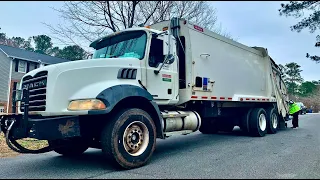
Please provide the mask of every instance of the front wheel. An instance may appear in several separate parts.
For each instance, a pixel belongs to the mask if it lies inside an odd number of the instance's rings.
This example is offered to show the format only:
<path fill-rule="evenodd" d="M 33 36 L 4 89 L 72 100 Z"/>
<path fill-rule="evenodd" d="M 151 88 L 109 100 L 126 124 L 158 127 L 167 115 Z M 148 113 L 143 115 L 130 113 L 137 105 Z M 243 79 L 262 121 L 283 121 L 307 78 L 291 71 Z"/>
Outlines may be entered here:
<path fill-rule="evenodd" d="M 126 109 L 121 111 L 112 117 L 111 121 L 106 125 L 101 134 L 101 141 L 102 151 L 113 160 L 122 167 L 128 169 L 136 168 L 145 165 L 150 159 L 155 149 L 156 141 L 156 130 L 155 125 L 152 119 L 149 114 L 142 110 L 134 108 L 135 109 Z"/>

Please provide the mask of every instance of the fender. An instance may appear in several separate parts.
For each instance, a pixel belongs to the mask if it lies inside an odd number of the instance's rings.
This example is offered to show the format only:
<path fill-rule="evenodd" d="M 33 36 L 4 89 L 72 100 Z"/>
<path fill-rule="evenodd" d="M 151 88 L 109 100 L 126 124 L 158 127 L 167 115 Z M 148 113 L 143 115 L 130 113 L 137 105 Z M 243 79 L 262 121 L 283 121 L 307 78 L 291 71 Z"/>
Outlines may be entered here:
<path fill-rule="evenodd" d="M 163 131 L 162 133 L 163 122 L 160 120 L 162 119 L 158 105 L 154 102 L 152 101 L 153 97 L 149 92 L 142 88 L 134 85 L 130 85 L 126 84 L 128 85 L 118 85 L 107 88 L 97 95 L 96 99 L 98 99 L 104 102 L 108 109 L 104 110 L 92 110 L 88 111 L 88 115 L 104 114 L 108 113 L 115 107 L 117 103 L 124 99 L 128 97 L 143 97 L 150 101 L 150 103 L 157 113 L 158 117 L 158 122 L 154 122 L 159 125 L 159 128 L 157 128 L 157 134 L 160 135 L 159 137 L 163 138 Z"/>
<path fill-rule="evenodd" d="M 123 99 L 128 97 L 132 97 L 136 96 L 137 97 L 143 97 L 150 101 L 154 100 L 153 99 L 152 95 L 150 93 L 143 89 L 137 86 L 128 84 L 126 85 L 118 85 L 110 87 L 104 90 L 97 95 L 96 99 L 98 99 L 104 102 L 108 109 L 104 110 L 92 110 L 87 113 L 92 114 L 105 114 L 110 112 L 115 106 L 115 105 Z"/>

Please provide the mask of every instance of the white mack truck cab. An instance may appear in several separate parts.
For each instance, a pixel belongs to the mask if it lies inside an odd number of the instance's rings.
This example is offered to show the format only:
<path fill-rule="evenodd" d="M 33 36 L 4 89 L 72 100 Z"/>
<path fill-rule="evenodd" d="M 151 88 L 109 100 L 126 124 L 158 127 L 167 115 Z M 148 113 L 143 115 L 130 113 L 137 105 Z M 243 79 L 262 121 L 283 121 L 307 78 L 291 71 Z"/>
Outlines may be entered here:
<path fill-rule="evenodd" d="M 287 92 L 278 67 L 265 48 L 259 47 L 249 47 L 221 36 L 206 29 L 193 24 L 183 19 L 174 18 L 169 21 L 164 21 L 147 27 L 131 28 L 108 35 L 91 43 L 90 47 L 95 49 L 92 59 L 75 61 L 46 66 L 34 70 L 28 73 L 22 78 L 17 100 L 19 105 L 17 114 L 9 114 L 1 116 L 0 126 L 6 137 L 8 146 L 15 151 L 21 153 L 42 153 L 53 151 L 66 156 L 82 154 L 89 148 L 99 148 L 119 166 L 128 169 L 143 166 L 149 161 L 156 147 L 156 138 L 164 139 L 173 135 L 184 135 L 199 131 L 205 134 L 212 134 L 221 131 L 231 132 L 238 125 L 247 135 L 262 137 L 267 133 L 276 133 L 279 128 L 286 127 L 285 119 L 288 114 L 287 99 Z M 16 140 L 28 137 L 48 141 L 49 146 L 38 150 L 29 150 L 20 145 Z"/>

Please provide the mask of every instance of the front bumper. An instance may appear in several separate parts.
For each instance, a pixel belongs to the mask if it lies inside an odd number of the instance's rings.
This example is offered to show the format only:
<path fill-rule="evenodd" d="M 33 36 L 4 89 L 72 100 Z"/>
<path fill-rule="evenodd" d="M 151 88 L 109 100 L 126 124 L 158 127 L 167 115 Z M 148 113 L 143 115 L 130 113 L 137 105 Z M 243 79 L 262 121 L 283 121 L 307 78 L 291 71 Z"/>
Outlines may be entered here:
<path fill-rule="evenodd" d="M 16 115 L 2 115 L 0 122 L 0 128 L 5 134 L 12 121 L 16 121 L 10 131 L 10 134 L 13 139 L 29 138 L 33 138 L 41 140 L 52 140 L 68 138 L 81 136 L 80 131 L 79 116 L 69 116 L 49 118 L 33 117 L 35 118 L 26 117 L 17 113 Z"/>
<path fill-rule="evenodd" d="M 80 131 L 79 116 L 63 116 L 46 118 L 42 116 L 33 115 L 29 115 L 29 90 L 23 88 L 22 92 L 23 96 L 21 101 L 24 102 L 24 110 L 23 114 L 18 114 L 4 115 L 0 116 L 0 130 L 6 133 L 8 130 L 11 124 L 13 125 L 10 130 L 10 139 L 20 139 L 29 137 L 41 140 L 52 140 L 68 138 L 80 136 Z"/>

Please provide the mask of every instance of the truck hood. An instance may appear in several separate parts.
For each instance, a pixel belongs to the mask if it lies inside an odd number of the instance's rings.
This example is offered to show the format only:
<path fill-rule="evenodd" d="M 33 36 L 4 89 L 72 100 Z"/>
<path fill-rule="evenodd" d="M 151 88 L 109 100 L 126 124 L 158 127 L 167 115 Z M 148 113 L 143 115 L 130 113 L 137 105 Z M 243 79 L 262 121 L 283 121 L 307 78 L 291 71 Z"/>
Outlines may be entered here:
<path fill-rule="evenodd" d="M 67 108 L 71 100 L 80 99 L 89 99 L 96 98 L 98 94 L 108 88 L 118 85 L 127 84 L 142 87 L 137 80 L 141 80 L 141 63 L 143 62 L 136 58 L 111 58 L 107 59 L 101 59 L 81 60 L 63 63 L 42 67 L 32 71 L 25 75 L 26 76 L 30 75 L 33 76 L 42 71 L 47 71 L 48 73 L 47 77 L 46 98 L 46 112 L 35 112 L 44 115 L 54 115 L 62 112 L 69 113 Z M 119 71 L 123 69 L 136 69 L 136 73 L 135 78 L 129 79 L 118 78 Z"/>
<path fill-rule="evenodd" d="M 58 72 L 62 72 L 75 69 L 89 68 L 100 67 L 136 67 L 134 68 L 140 67 L 140 65 L 141 61 L 139 59 L 135 58 L 105 58 L 103 59 L 98 59 L 80 60 L 61 63 L 45 66 L 31 71 L 25 75 L 24 76 L 24 77 L 29 75 L 33 76 L 39 72 L 44 71 L 53 72 L 57 73 Z"/>

